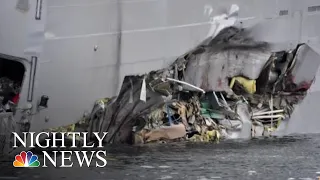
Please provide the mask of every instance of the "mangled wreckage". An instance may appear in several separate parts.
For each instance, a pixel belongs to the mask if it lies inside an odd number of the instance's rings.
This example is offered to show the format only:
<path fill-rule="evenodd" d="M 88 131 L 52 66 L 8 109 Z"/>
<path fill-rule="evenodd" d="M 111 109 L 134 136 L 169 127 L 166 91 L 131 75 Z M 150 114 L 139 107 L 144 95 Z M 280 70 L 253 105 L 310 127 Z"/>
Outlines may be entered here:
<path fill-rule="evenodd" d="M 161 141 L 161 142 L 186 140 L 191 141 L 217 142 L 221 139 L 246 138 L 265 136 L 269 136 L 278 128 L 281 121 L 289 119 L 296 105 L 303 100 L 314 79 L 317 69 L 311 70 L 307 73 L 302 74 L 305 65 L 300 60 L 297 52 L 311 51 L 308 45 L 302 44 L 290 51 L 272 52 L 268 43 L 256 41 L 248 36 L 247 30 L 234 27 L 229 27 L 224 29 L 212 39 L 208 39 L 191 51 L 178 58 L 170 67 L 138 76 L 127 76 L 124 80 L 120 93 L 117 97 L 107 98 L 97 101 L 89 118 L 84 121 L 86 130 L 90 132 L 108 132 L 105 143 L 125 143 L 136 144 Z"/>

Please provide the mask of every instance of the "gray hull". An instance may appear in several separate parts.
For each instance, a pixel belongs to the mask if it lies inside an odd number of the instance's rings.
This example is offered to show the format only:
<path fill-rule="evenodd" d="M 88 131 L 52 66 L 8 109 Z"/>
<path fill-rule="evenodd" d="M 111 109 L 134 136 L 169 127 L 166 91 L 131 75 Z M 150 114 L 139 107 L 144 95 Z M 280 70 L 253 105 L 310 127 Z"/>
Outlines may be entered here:
<path fill-rule="evenodd" d="M 26 71 L 19 103 L 19 107 L 32 106 L 31 111 L 33 115 L 30 118 L 31 126 L 30 131 L 40 131 L 47 128 L 56 127 L 76 122 L 86 113 L 90 111 L 95 100 L 104 97 L 116 96 L 125 76 L 146 73 L 150 71 L 167 67 L 180 56 L 196 46 L 212 34 L 215 25 L 214 18 L 222 14 L 227 14 L 232 5 L 238 5 L 239 11 L 235 25 L 250 29 L 253 37 L 257 40 L 271 43 L 274 51 L 294 49 L 298 44 L 307 43 L 319 54 L 320 19 L 320 0 L 238 0 L 228 1 L 213 0 L 124 0 L 120 1 L 104 0 L 31 0 L 27 5 L 17 0 L 2 0 L 0 7 L 0 54 L 9 59 L 20 61 L 25 65 Z M 295 133 L 313 133 L 318 132 L 320 111 L 316 110 L 319 97 L 319 83 L 317 78 L 312 90 L 302 104 L 298 106 L 293 114 L 289 124 L 283 124 L 284 129 L 282 134 Z M 37 106 L 42 95 L 49 96 L 48 108 L 38 111 Z M 23 113 L 19 111 L 15 118 L 19 122 Z M 318 55 L 314 57 L 310 57 L 313 61 L 320 61 Z M 315 66 L 310 61 L 310 67 Z"/>

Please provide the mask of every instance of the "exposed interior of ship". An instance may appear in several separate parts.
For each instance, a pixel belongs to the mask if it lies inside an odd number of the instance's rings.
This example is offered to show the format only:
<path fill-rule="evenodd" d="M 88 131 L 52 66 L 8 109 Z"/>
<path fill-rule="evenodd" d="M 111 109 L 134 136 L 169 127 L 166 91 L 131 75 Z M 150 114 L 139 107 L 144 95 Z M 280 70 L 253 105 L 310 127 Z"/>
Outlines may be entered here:
<path fill-rule="evenodd" d="M 20 94 L 23 81 L 25 73 L 25 68 L 23 64 L 17 61 L 7 59 L 3 58 L 0 58 L 0 95 L 1 101 L 0 108 L 0 112 L 12 112 L 18 103 L 19 101 L 19 94 Z"/>

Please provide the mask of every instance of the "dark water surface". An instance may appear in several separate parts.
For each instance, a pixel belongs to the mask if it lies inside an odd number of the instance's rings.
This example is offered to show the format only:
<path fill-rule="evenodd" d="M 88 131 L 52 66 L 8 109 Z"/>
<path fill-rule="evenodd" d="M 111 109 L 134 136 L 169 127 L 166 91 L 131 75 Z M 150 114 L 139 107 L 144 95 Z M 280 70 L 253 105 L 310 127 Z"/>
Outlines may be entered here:
<path fill-rule="evenodd" d="M 85 167 L 61 168 L 13 168 L 12 163 L 13 159 L 8 157 L 2 158 L 0 165 L 0 180 L 5 179 L 22 179 L 26 180 L 30 179 L 57 180 L 63 179 L 86 180 L 102 180 L 119 179 L 135 180 L 172 179 L 197 180 L 220 179 L 229 179 L 233 180 L 244 179 L 260 180 L 262 179 L 269 180 L 307 179 L 318 180 L 317 175 L 320 176 L 320 135 L 314 135 L 310 136 L 304 136 L 277 138 L 258 139 L 247 141 L 232 141 L 222 142 L 218 144 L 192 144 L 188 143 L 168 144 L 157 144 L 139 147 L 124 146 L 107 148 L 108 154 L 108 165 L 104 168 L 89 168 Z"/>

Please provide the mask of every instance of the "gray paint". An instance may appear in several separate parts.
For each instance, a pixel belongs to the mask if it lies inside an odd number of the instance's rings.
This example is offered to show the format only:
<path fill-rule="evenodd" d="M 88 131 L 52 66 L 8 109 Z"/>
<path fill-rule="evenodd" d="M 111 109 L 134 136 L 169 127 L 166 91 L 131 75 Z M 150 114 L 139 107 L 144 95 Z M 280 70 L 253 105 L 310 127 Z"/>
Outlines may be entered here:
<path fill-rule="evenodd" d="M 281 125 L 276 133 L 282 135 L 290 134 L 311 133 L 319 133 L 320 118 L 320 113 L 318 108 L 320 100 L 320 86 L 319 82 L 320 74 L 320 45 L 308 44 L 310 45 L 304 45 L 300 47 L 297 53 L 297 63 L 293 72 L 295 74 L 295 78 L 296 82 L 300 82 L 312 79 L 315 75 L 316 80 L 310 89 L 307 95 L 301 104 L 297 105 L 290 119 L 284 121 Z"/>
<path fill-rule="evenodd" d="M 116 87 L 120 87 L 122 81 L 125 75 L 138 74 L 165 67 L 176 59 L 175 58 L 189 50 L 205 39 L 210 28 L 210 17 L 226 12 L 232 4 L 237 4 L 240 8 L 239 16 L 243 27 L 251 27 L 252 35 L 259 40 L 264 40 L 274 44 L 274 48 L 287 49 L 294 47 L 300 42 L 311 42 L 319 45 L 320 23 L 316 20 L 320 18 L 320 12 L 308 12 L 308 6 L 320 5 L 319 0 L 197 0 L 124 0 L 119 3 L 115 0 L 43 0 L 43 7 L 41 20 L 35 20 L 36 0 L 29 1 L 29 10 L 22 12 L 16 9 L 18 0 L 0 0 L 0 53 L 25 59 L 27 70 L 19 106 L 23 106 L 27 103 L 26 99 L 28 86 L 31 57 L 36 55 L 39 59 L 36 77 L 33 103 L 34 107 L 42 94 L 50 96 L 48 109 L 42 111 L 33 117 L 32 130 L 36 130 L 68 124 L 77 121 L 85 111 L 90 111 L 95 100 L 102 97 L 117 95 Z M 288 15 L 279 16 L 280 10 L 288 10 Z M 212 6 L 212 14 L 205 13 L 205 8 Z M 48 122 L 44 122 L 46 115 L 50 118 Z M 117 13 L 121 7 L 121 14 Z M 121 26 L 122 33 L 118 33 Z M 121 34 L 121 41 L 119 41 L 119 34 Z M 93 50 L 98 47 L 97 51 Z"/>

